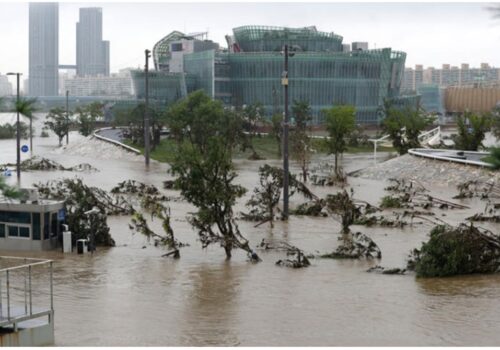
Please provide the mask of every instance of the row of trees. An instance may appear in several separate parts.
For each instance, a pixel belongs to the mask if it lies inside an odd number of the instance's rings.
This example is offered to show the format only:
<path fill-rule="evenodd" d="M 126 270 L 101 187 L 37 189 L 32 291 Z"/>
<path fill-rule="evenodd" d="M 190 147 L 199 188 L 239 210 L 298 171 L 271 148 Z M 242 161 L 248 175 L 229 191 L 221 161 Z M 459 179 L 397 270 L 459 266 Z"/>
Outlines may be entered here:
<path fill-rule="evenodd" d="M 95 128 L 95 121 L 102 116 L 103 105 L 99 102 L 95 102 L 85 106 L 77 107 L 75 112 L 71 113 L 77 116 L 72 121 L 68 116 L 65 109 L 58 107 L 51 109 L 46 117 L 45 126 L 54 132 L 58 137 L 60 147 L 63 139 L 69 132 L 70 128 L 76 125 L 81 135 L 86 136 L 91 134 Z"/>

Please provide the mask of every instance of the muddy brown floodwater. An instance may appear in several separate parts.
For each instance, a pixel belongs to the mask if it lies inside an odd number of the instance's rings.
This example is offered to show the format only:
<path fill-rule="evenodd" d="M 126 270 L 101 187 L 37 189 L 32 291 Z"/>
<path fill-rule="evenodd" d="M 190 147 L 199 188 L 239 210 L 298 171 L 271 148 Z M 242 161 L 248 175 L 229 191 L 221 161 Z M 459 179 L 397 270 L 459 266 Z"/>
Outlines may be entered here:
<path fill-rule="evenodd" d="M 108 219 L 117 247 L 108 249 L 101 248 L 93 255 L 63 254 L 59 252 L 26 255 L 47 257 L 55 260 L 54 271 L 55 333 L 56 345 L 91 346 L 174 346 L 235 345 L 308 346 L 375 346 L 500 345 L 500 275 L 479 275 L 439 279 L 416 279 L 414 275 L 395 276 L 367 273 L 369 267 L 379 264 L 386 267 L 402 267 L 410 249 L 420 246 L 430 229 L 430 225 L 418 225 L 408 229 L 357 228 L 369 235 L 381 247 L 383 258 L 379 261 L 311 260 L 312 266 L 305 269 L 280 268 L 274 263 L 283 256 L 275 252 L 259 252 L 264 262 L 257 264 L 248 263 L 244 252 L 236 251 L 231 262 L 226 262 L 223 249 L 215 246 L 202 250 L 195 234 L 186 220 L 186 214 L 194 209 L 184 201 L 171 202 L 174 229 L 177 238 L 192 245 L 182 249 L 180 260 L 159 257 L 164 251 L 151 245 L 141 236 L 131 234 L 127 225 L 130 217 L 112 217 Z M 149 171 L 145 171 L 142 160 L 110 159 L 96 150 L 77 156 L 54 150 L 57 140 L 51 138 L 35 138 L 35 153 L 60 162 L 67 167 L 86 161 L 101 170 L 97 173 L 27 172 L 22 174 L 22 185 L 26 187 L 36 182 L 57 178 L 79 176 L 87 183 L 109 190 L 120 181 L 134 179 L 161 187 L 161 181 L 167 178 L 167 165 L 154 162 Z M 240 222 L 240 229 L 255 247 L 264 238 L 271 240 L 284 240 L 311 253 L 332 251 L 336 246 L 340 225 L 331 218 L 292 217 L 288 223 L 278 221 L 273 229 L 266 225 L 254 228 L 252 223 Z M 376 204 L 384 193 L 384 182 L 350 178 L 356 197 Z M 239 180 L 250 192 L 237 204 L 240 211 L 258 180 L 257 169 L 262 162 L 238 161 Z M 475 200 L 462 202 L 473 206 L 471 210 L 437 211 L 439 216 L 451 223 L 458 222 L 468 215 L 483 208 L 483 204 Z M 345 156 L 346 167 L 351 170 L 372 164 L 371 155 Z M 14 161 L 15 142 L 0 140 L 0 163 Z M 432 186 L 440 197 L 450 199 L 456 193 L 454 188 Z M 316 194 L 324 195 L 336 189 L 312 187 Z M 83 139 L 71 133 L 69 144 L 79 142 Z M 168 190 L 167 195 L 178 196 L 177 192 Z M 293 197 L 291 205 L 301 200 Z M 488 227 L 498 231 L 499 225 Z M 152 226 L 159 230 L 159 221 Z"/>

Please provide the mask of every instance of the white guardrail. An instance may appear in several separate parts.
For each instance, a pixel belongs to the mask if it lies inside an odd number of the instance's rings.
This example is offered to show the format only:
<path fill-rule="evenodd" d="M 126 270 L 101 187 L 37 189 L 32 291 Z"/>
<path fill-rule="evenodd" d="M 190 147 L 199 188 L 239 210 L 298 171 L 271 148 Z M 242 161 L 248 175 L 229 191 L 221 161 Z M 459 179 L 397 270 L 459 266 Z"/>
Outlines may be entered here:
<path fill-rule="evenodd" d="M 467 155 L 475 156 L 478 158 L 482 158 L 487 156 L 490 154 L 487 152 L 461 151 L 459 150 L 433 150 L 421 148 L 416 149 L 411 149 L 407 152 L 412 155 L 422 157 L 439 160 L 459 163 L 478 166 L 485 167 L 493 167 L 489 163 L 478 160 L 465 159 L 455 158 L 459 156 L 458 152 L 462 153 L 463 155 L 467 157 Z M 449 154 L 448 156 L 445 154 Z"/>
<path fill-rule="evenodd" d="M 118 127 L 114 127 L 116 128 L 110 127 L 104 127 L 106 128 L 101 128 L 94 131 L 93 136 L 103 141 L 115 144 L 129 151 L 137 154 L 141 154 L 141 151 L 137 149 L 122 143 L 116 140 L 111 139 L 100 135 L 98 133 L 103 130 L 120 129 L 122 128 Z"/>

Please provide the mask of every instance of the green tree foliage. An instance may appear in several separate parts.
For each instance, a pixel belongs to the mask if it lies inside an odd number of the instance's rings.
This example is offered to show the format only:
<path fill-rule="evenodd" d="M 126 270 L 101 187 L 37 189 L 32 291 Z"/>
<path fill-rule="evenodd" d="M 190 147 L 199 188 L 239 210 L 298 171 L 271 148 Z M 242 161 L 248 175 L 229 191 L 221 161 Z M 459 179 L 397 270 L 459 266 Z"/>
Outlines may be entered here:
<path fill-rule="evenodd" d="M 124 136 L 135 144 L 140 146 L 144 146 L 144 127 L 145 105 L 144 103 L 140 103 L 136 107 L 126 110 L 120 111 L 116 114 L 115 123 L 117 125 L 127 126 Z M 160 142 L 160 133 L 162 128 L 166 126 L 167 122 L 165 114 L 159 112 L 157 109 L 150 106 L 148 109 L 151 130 L 150 137 L 150 144 L 153 151 Z"/>
<path fill-rule="evenodd" d="M 176 156 L 171 164 L 171 172 L 178 177 L 177 182 L 183 197 L 197 208 L 197 212 L 191 216 L 190 222 L 197 231 L 203 247 L 216 243 L 220 244 L 225 250 L 226 258 L 230 260 L 233 247 L 244 249 L 258 259 L 252 251 L 247 240 L 242 236 L 234 219 L 233 206 L 238 198 L 247 191 L 241 186 L 233 183 L 237 175 L 232 162 L 232 150 L 239 144 L 242 125 L 241 120 L 236 113 L 224 109 L 220 101 L 214 101 L 202 91 L 195 91 L 186 98 L 174 104 L 168 111 L 168 119 L 172 135 L 177 142 Z"/>
<path fill-rule="evenodd" d="M 481 273 L 489 273 L 497 271 L 500 266 L 500 240 L 498 236 L 489 231 L 477 228 L 471 224 L 462 224 L 457 227 L 452 227 L 445 225 L 436 226 L 430 233 L 430 238 L 427 242 L 423 243 L 420 250 L 415 249 L 410 256 L 408 267 L 415 270 L 418 277 L 440 277 L 464 274 Z"/>
<path fill-rule="evenodd" d="M 95 128 L 95 122 L 99 119 L 103 117 L 103 104 L 99 102 L 95 102 L 83 107 L 78 107 L 76 110 L 77 115 L 77 120 L 80 134 L 84 136 L 88 136 L 92 133 Z"/>
<path fill-rule="evenodd" d="M 394 147 L 400 155 L 407 153 L 409 149 L 421 147 L 418 137 L 423 130 L 432 124 L 433 118 L 426 116 L 420 109 L 410 108 L 400 109 L 392 107 L 389 107 L 385 118 L 382 125 L 385 132 L 390 135 Z"/>
<path fill-rule="evenodd" d="M 69 130 L 69 124 L 67 118 L 66 113 L 64 109 L 59 107 L 57 107 L 50 110 L 46 118 L 45 125 L 46 126 L 55 133 L 58 137 L 60 147 L 62 144 L 62 140 Z"/>
<path fill-rule="evenodd" d="M 28 99 L 30 98 L 20 98 L 15 104 L 15 111 L 29 118 L 30 121 L 29 124 L 30 150 L 33 151 L 33 144 L 32 140 L 33 136 L 33 129 L 32 125 L 34 117 L 34 114 L 37 110 L 36 106 L 37 100 L 34 98 Z"/>
<path fill-rule="evenodd" d="M 283 120 L 283 116 L 279 114 L 275 114 L 272 116 L 271 123 L 271 135 L 276 139 L 278 147 L 278 157 L 280 157 L 281 159 L 282 153 L 282 144 L 283 126 L 282 124 Z"/>
<path fill-rule="evenodd" d="M 335 175 L 339 176 L 338 158 L 343 152 L 347 150 L 347 144 L 346 139 L 356 129 L 355 118 L 355 107 L 343 105 L 344 106 L 334 106 L 322 111 L 326 118 L 326 126 L 329 133 L 330 139 L 328 140 L 329 152 L 335 156 L 335 163 L 334 167 Z"/>
<path fill-rule="evenodd" d="M 490 149 L 490 155 L 484 158 L 483 157 L 483 161 L 490 163 L 492 165 L 493 169 L 497 170 L 500 169 L 500 147 L 495 147 Z"/>
<path fill-rule="evenodd" d="M 0 195 L 1 195 L 6 198 L 12 198 L 10 199 L 19 198 L 20 194 L 19 190 L 6 184 L 4 178 L 0 176 Z"/>
<path fill-rule="evenodd" d="M 482 115 L 474 114 L 470 112 L 465 112 L 464 115 L 458 117 L 457 122 L 458 134 L 453 139 L 457 149 L 472 151 L 476 151 L 481 147 L 486 134 L 491 128 L 492 124 L 492 120 L 491 116 L 486 114 Z"/>
<path fill-rule="evenodd" d="M 17 129 L 15 123 L 14 125 L 10 124 L 3 124 L 5 125 L 0 125 L 0 139 L 11 139 L 16 137 Z M 27 138 L 28 136 L 28 127 L 24 122 L 20 122 L 20 132 L 21 138 Z"/>
<path fill-rule="evenodd" d="M 302 178 L 304 182 L 306 182 L 310 162 L 313 151 L 310 138 L 308 134 L 308 123 L 312 121 L 311 108 L 307 101 L 294 101 L 292 108 L 292 113 L 295 120 L 295 125 L 291 132 L 291 149 L 292 157 L 299 165 L 302 171 Z"/>
<path fill-rule="evenodd" d="M 243 130 L 247 133 L 245 139 L 246 142 L 243 145 L 243 150 L 249 148 L 253 152 L 249 159 L 255 160 L 263 159 L 256 151 L 253 144 L 253 140 L 257 135 L 257 130 L 259 123 L 263 123 L 264 120 L 262 115 L 263 111 L 263 107 L 261 103 L 257 102 L 249 105 L 244 105 L 241 111 L 242 124 Z"/>

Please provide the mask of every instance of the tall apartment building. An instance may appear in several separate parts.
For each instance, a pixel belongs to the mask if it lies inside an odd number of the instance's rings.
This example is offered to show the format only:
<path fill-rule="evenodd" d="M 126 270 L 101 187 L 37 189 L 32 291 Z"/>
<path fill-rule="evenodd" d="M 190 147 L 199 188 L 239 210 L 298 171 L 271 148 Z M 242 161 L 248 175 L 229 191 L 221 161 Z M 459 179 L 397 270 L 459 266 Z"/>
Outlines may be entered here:
<path fill-rule="evenodd" d="M 28 89 L 30 96 L 58 96 L 58 68 L 59 64 L 58 55 L 58 34 L 59 30 L 58 15 L 58 3 L 29 3 L 29 87 Z"/>
<path fill-rule="evenodd" d="M 484 84 L 495 83 L 500 84 L 500 68 L 491 67 L 488 63 L 481 63 L 480 68 L 472 68 L 466 63 L 462 63 L 460 67 L 447 64 L 443 64 L 441 68 L 437 69 L 433 67 L 428 67 L 424 69 L 422 65 L 416 65 L 414 69 L 407 67 L 405 72 L 402 89 L 408 91 L 416 91 L 421 84 L 435 84 L 441 87 L 456 86 L 465 86 L 477 84 Z"/>
<path fill-rule="evenodd" d="M 76 71 L 78 76 L 95 76 L 99 75 L 108 76 L 110 72 L 110 54 L 109 41 L 102 41 L 102 8 L 80 8 L 79 15 L 79 21 L 76 25 Z"/>
<path fill-rule="evenodd" d="M 403 80 L 401 88 L 402 91 L 414 91 L 418 90 L 419 86 L 424 82 L 424 71 L 422 65 L 415 65 L 415 69 L 407 67 L 404 72 Z"/>
<path fill-rule="evenodd" d="M 13 92 L 12 85 L 9 81 L 7 76 L 5 75 L 0 75 L 0 96 L 7 96 L 12 95 Z"/>

